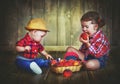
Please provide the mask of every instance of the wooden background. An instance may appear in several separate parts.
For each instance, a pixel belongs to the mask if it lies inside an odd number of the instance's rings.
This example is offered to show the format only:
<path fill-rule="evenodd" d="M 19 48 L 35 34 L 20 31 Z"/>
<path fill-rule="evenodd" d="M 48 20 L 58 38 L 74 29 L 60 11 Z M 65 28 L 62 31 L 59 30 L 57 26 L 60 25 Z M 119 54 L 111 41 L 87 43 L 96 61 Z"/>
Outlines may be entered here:
<path fill-rule="evenodd" d="M 0 15 L 0 26 L 1 24 L 0 30 L 1 28 L 0 35 L 0 50 L 10 50 L 15 51 L 15 45 L 16 41 L 23 37 L 27 31 L 26 31 L 24 27 L 25 27 L 28 21 L 32 18 L 41 18 L 45 19 L 47 26 L 47 28 L 51 31 L 45 37 L 42 42 L 42 43 L 48 51 L 64 51 L 66 47 L 71 45 L 72 46 L 79 48 L 79 47 L 81 44 L 79 41 L 79 35 L 82 31 L 81 30 L 80 19 L 83 14 L 88 11 L 93 10 L 97 11 L 98 12 L 102 15 L 106 22 L 106 24 L 103 29 L 103 30 L 108 37 L 111 43 L 113 42 L 112 27 L 113 26 L 112 21 L 115 18 L 112 18 L 112 13 L 113 5 L 112 0 L 1 0 L 0 7 L 1 14 Z"/>

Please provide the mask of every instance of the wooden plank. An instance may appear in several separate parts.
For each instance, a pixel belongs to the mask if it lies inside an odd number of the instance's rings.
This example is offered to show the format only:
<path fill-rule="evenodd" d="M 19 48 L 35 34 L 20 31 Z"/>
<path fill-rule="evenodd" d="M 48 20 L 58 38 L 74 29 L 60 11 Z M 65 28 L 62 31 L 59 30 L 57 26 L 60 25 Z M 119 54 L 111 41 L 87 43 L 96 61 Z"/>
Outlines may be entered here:
<path fill-rule="evenodd" d="M 58 40 L 58 45 L 62 46 L 60 45 L 65 46 L 66 44 L 67 39 L 69 41 L 70 38 L 68 37 L 66 38 L 67 33 L 70 33 L 69 28 L 70 30 L 70 18 L 69 20 L 70 16 L 70 4 L 71 0 L 67 1 L 69 0 L 58 0 L 58 38 L 57 36 Z"/>
<path fill-rule="evenodd" d="M 80 0 L 72 0 L 71 3 L 71 32 L 70 30 L 71 34 L 71 45 L 74 46 L 80 46 L 81 44 L 81 42 L 79 40 L 79 36 L 82 31 L 80 22 L 80 18 L 82 11 L 80 10 L 82 10 L 80 6 L 81 6 L 80 2 L 81 4 Z"/>
<path fill-rule="evenodd" d="M 83 72 L 74 72 L 70 78 L 66 78 L 62 75 L 64 74 L 57 74 L 51 71 L 50 71 L 49 75 L 46 81 L 46 83 L 51 84 L 55 84 L 53 83 L 60 84 L 75 84 L 73 83 L 77 84 L 81 83 L 82 84 L 91 84 L 89 82 L 87 73 L 85 71 Z M 53 82 L 53 80 L 54 80 L 54 81 Z"/>
<path fill-rule="evenodd" d="M 75 84 L 73 83 L 77 84 L 81 84 L 79 83 L 84 84 L 90 84 L 89 81 L 89 79 L 86 71 L 79 70 L 81 71 L 73 73 L 73 78 L 72 76 L 71 81 L 72 79 L 71 84 Z"/>
<path fill-rule="evenodd" d="M 18 40 L 22 38 L 23 36 L 24 38 L 24 34 L 25 35 L 27 31 L 26 32 L 25 27 L 30 19 L 31 19 L 31 0 L 17 0 L 18 16 L 18 23 L 17 21 L 18 27 Z"/>
<path fill-rule="evenodd" d="M 32 6 L 31 10 L 32 14 L 32 18 L 43 18 L 44 20 L 45 10 L 45 1 L 43 0 L 32 0 L 32 5 L 30 6 Z"/>
<path fill-rule="evenodd" d="M 66 48 L 69 46 L 45 46 L 45 49 L 48 51 L 66 51 Z M 71 46 L 77 49 L 79 49 L 79 46 Z"/>
<path fill-rule="evenodd" d="M 48 33 L 44 40 L 45 40 L 44 44 L 48 46 L 52 45 L 53 46 L 57 45 L 57 36 L 58 36 L 57 32 L 58 34 L 57 23 L 58 25 L 57 20 L 57 8 L 58 10 L 57 5 L 57 0 L 45 0 L 45 5 L 44 12 L 45 10 L 45 15 L 44 15 L 47 26 L 47 28 L 51 31 L 49 32 Z"/>
<path fill-rule="evenodd" d="M 92 11 L 97 9 L 97 5 L 96 2 L 98 1 L 94 0 L 86 0 L 84 1 L 85 5 L 84 4 L 85 8 L 84 6 L 85 10 L 84 8 L 85 12 L 89 11 L 93 10 Z"/>

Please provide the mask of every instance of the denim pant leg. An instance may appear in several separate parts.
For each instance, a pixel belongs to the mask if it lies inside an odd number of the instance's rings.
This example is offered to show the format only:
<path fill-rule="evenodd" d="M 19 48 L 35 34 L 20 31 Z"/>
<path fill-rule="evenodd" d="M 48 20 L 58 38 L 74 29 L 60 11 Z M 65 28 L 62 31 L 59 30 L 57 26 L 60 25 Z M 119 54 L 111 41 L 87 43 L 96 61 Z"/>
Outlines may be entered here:
<path fill-rule="evenodd" d="M 17 56 L 15 63 L 16 63 L 17 67 L 23 70 L 30 72 L 32 72 L 32 70 L 30 68 L 30 63 L 34 60 L 30 59 L 27 59 L 21 56 Z"/>
<path fill-rule="evenodd" d="M 43 58 L 38 58 L 34 60 L 40 67 L 44 67 L 48 68 L 50 64 L 50 60 L 42 59 Z"/>

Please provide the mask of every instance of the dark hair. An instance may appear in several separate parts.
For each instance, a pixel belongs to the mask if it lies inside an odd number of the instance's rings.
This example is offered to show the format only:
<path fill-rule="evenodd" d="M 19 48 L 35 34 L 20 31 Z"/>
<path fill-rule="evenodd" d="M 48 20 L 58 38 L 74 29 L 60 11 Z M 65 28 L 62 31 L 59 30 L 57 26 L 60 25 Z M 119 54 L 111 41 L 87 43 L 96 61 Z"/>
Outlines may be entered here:
<path fill-rule="evenodd" d="M 92 23 L 98 24 L 99 28 L 103 27 L 105 25 L 105 21 L 103 19 L 99 14 L 98 12 L 94 11 L 90 11 L 86 13 L 82 16 L 81 21 L 92 21 Z"/>

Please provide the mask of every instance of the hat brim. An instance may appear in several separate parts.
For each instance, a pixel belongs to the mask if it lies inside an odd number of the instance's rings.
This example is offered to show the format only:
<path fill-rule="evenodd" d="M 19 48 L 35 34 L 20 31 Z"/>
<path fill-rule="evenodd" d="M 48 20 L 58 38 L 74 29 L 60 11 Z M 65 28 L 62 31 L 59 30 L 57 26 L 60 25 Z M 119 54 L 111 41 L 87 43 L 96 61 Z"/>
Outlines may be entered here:
<path fill-rule="evenodd" d="M 41 31 L 50 32 L 49 30 L 40 29 L 36 28 L 31 28 L 25 27 L 25 29 L 30 31 L 33 30 L 37 30 Z"/>

